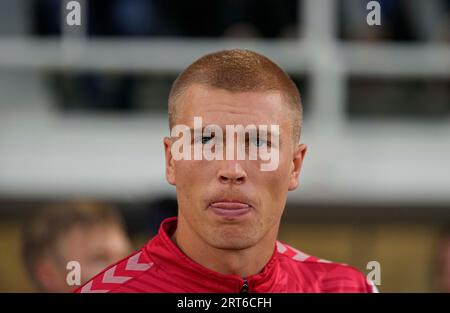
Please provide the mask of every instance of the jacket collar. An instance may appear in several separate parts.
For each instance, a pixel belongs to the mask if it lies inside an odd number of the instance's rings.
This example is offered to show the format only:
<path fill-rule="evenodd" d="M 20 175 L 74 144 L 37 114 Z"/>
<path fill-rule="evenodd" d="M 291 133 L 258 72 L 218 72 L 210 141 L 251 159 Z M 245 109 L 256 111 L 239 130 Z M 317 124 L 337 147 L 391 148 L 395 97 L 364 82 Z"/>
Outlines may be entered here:
<path fill-rule="evenodd" d="M 195 262 L 182 252 L 171 239 L 171 237 L 175 231 L 177 226 L 177 218 L 173 217 L 164 220 L 161 224 L 158 233 L 145 247 L 153 262 L 163 270 L 181 281 L 188 281 L 194 292 L 198 291 L 211 292 L 237 292 L 241 291 L 245 279 L 237 275 L 227 275 L 216 272 L 205 267 Z M 278 254 L 275 243 L 274 244 L 274 251 L 271 258 L 260 273 L 250 276 L 246 278 L 249 291 L 268 292 L 273 291 L 280 268 Z M 197 286 L 199 289 L 195 290 Z"/>

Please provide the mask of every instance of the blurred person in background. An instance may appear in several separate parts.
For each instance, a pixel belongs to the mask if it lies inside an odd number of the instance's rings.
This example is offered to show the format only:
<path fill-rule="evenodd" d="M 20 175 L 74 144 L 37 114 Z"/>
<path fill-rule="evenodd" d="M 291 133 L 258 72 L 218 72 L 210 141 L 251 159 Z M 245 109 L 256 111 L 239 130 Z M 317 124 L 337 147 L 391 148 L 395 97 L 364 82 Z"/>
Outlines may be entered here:
<path fill-rule="evenodd" d="M 435 280 L 438 293 L 439 292 L 450 293 L 450 225 L 446 225 L 441 231 L 437 249 L 437 264 Z"/>
<path fill-rule="evenodd" d="M 125 230 L 124 224 L 119 213 L 114 207 L 96 202 L 81 201 L 56 204 L 39 210 L 28 219 L 23 228 L 22 249 L 23 257 L 26 268 L 32 281 L 40 292 L 68 292 L 75 288 L 67 283 L 67 276 L 69 271 L 67 267 L 68 262 L 77 261 L 80 265 L 80 283 L 84 282 L 110 264 L 117 261 L 130 253 L 131 245 Z"/>

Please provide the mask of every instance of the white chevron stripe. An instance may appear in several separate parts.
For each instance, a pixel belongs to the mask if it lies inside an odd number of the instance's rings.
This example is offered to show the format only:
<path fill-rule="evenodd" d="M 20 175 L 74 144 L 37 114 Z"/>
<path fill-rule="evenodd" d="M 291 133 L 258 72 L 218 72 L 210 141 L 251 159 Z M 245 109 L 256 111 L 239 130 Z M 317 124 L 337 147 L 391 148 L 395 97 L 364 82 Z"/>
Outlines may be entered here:
<path fill-rule="evenodd" d="M 328 260 L 322 259 L 320 259 L 316 262 L 321 263 L 333 263 L 333 262 Z M 347 265 L 345 264 L 340 264 L 343 265 Z"/>
<path fill-rule="evenodd" d="M 93 281 L 88 282 L 86 285 L 82 287 L 81 292 L 82 293 L 106 293 L 110 290 L 92 290 L 92 287 Z"/>
<path fill-rule="evenodd" d="M 125 268 L 126 270 L 143 271 L 144 271 L 150 268 L 153 264 L 153 263 L 147 264 L 149 263 L 138 263 L 140 255 L 143 253 L 141 252 L 138 253 L 129 258 L 127 264 Z"/>
<path fill-rule="evenodd" d="M 277 241 L 276 243 L 278 252 L 280 253 L 284 253 L 287 249 L 281 242 Z"/>
<path fill-rule="evenodd" d="M 105 272 L 103 278 L 102 282 L 105 283 L 110 283 L 121 284 L 131 279 L 131 277 L 123 276 L 115 276 L 115 271 L 117 267 L 117 265 L 116 265 Z"/>
<path fill-rule="evenodd" d="M 307 259 L 308 257 L 309 259 L 309 255 L 296 249 L 291 247 L 291 249 L 295 251 L 296 252 L 298 253 L 292 257 L 295 260 L 299 261 L 303 261 Z"/>
<path fill-rule="evenodd" d="M 303 261 L 307 259 L 310 255 L 304 253 L 290 246 L 291 249 L 295 252 L 296 252 L 296 255 L 295 255 L 291 258 L 298 261 Z M 287 247 L 281 243 L 282 242 L 277 241 L 277 248 L 278 252 L 283 254 L 284 253 L 287 251 Z"/>
<path fill-rule="evenodd" d="M 303 261 L 307 259 L 310 256 L 298 250 L 293 248 L 294 251 L 298 253 L 292 257 L 294 260 Z"/>

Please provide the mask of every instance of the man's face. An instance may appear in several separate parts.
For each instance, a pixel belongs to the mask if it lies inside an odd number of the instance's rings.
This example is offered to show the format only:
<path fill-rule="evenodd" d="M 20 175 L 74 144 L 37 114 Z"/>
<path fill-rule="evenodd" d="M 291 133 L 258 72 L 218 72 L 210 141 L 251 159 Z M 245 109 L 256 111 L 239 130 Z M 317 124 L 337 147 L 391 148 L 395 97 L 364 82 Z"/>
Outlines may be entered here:
<path fill-rule="evenodd" d="M 131 245 L 126 235 L 118 225 L 110 224 L 87 227 L 76 226 L 69 230 L 58 240 L 54 256 L 40 263 L 38 273 L 41 283 L 46 290 L 52 292 L 65 292 L 72 291 L 76 286 L 69 286 L 66 281 L 67 271 L 66 264 L 71 261 L 77 261 L 80 265 L 80 279 L 82 284 L 100 272 L 108 266 L 118 261 L 128 255 L 131 251 Z"/>
<path fill-rule="evenodd" d="M 214 160 L 173 160 L 170 148 L 175 139 L 165 138 L 166 162 L 166 172 L 168 181 L 176 187 L 180 218 L 186 221 L 188 225 L 196 234 L 210 245 L 222 249 L 243 249 L 253 246 L 271 230 L 276 235 L 287 197 L 287 192 L 296 188 L 298 184 L 298 175 L 306 149 L 304 145 L 293 144 L 290 111 L 278 92 L 235 92 L 199 85 L 191 85 L 178 100 L 176 124 L 184 124 L 193 129 L 194 117 L 202 117 L 203 126 L 215 124 L 221 127 L 225 138 L 226 125 L 269 125 L 279 125 L 279 145 L 270 147 L 279 150 L 279 165 L 274 171 L 261 171 L 262 159 L 249 160 L 248 156 L 243 160 L 232 159 Z M 225 209 L 231 209 L 240 214 L 222 214 Z M 193 138 L 193 145 L 201 143 L 197 138 Z"/>
<path fill-rule="evenodd" d="M 108 266 L 118 261 L 128 255 L 131 251 L 131 245 L 126 235 L 120 227 L 113 224 L 109 225 L 105 224 L 91 227 L 76 227 L 69 231 L 60 241 L 60 248 L 61 254 L 66 261 L 74 260 L 79 262 L 81 266 L 81 281 L 84 282 L 96 275 Z"/>

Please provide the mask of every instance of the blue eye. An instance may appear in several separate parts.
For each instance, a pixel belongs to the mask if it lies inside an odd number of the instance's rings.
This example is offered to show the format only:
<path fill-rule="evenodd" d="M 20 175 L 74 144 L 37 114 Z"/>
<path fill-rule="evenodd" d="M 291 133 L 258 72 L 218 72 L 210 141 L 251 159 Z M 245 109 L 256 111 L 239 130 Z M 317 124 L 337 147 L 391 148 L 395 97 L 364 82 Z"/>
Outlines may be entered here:
<path fill-rule="evenodd" d="M 254 138 L 256 139 L 252 140 L 252 143 L 256 145 L 257 147 L 261 147 L 267 143 L 265 139 L 259 138 Z"/>

